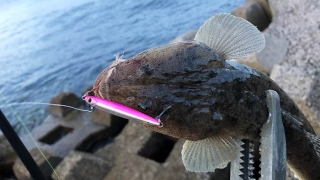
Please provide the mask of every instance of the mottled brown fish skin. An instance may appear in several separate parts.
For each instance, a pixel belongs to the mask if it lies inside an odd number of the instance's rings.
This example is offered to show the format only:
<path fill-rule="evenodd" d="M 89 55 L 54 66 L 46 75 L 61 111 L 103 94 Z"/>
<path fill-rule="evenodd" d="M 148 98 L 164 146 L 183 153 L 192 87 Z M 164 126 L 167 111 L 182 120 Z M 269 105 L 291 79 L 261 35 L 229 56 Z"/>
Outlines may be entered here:
<path fill-rule="evenodd" d="M 302 177 L 306 179 L 320 179 L 320 159 L 317 155 L 310 140 L 306 137 L 306 132 L 314 134 L 312 127 L 296 105 L 277 84 L 264 74 L 249 67 L 230 61 L 224 61 L 212 50 L 207 46 L 194 42 L 180 42 L 182 43 L 171 44 L 147 50 L 127 60 L 115 64 L 105 69 L 97 79 L 95 86 L 100 85 L 99 92 L 96 92 L 96 96 L 111 100 L 138 110 L 154 117 L 158 116 L 166 107 L 171 106 L 161 117 L 163 128 L 143 123 L 144 126 L 158 132 L 171 136 L 195 141 L 209 137 L 221 131 L 227 132 L 231 135 L 256 141 L 260 139 L 259 135 L 260 129 L 267 119 L 269 114 L 266 104 L 266 90 L 271 89 L 277 91 L 280 97 L 287 144 L 287 156 L 288 164 Z M 300 126 L 283 114 L 289 114 L 297 119 L 303 126 Z"/>

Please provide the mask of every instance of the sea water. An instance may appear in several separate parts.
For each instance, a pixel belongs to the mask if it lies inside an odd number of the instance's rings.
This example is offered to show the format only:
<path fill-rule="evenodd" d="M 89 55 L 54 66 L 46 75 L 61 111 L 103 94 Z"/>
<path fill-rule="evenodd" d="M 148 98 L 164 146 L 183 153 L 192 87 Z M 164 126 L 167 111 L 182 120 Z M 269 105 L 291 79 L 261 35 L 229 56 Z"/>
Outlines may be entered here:
<path fill-rule="evenodd" d="M 217 13 L 228 13 L 241 5 L 245 0 L 203 0 L 199 1 L 189 0 L 123 0 L 119 1 L 103 0 L 20 0 L 1 1 L 0 8 L 0 92 L 4 97 L 0 96 L 1 104 L 5 102 L 49 102 L 51 98 L 62 92 L 73 92 L 80 96 L 86 88 L 92 85 L 100 72 L 112 62 L 117 54 L 124 54 L 123 58 L 128 58 L 146 49 L 167 43 L 176 37 L 192 29 L 197 29 L 210 17 Z M 41 123 L 47 115 L 48 106 L 32 105 L 13 106 L 30 130 Z M 18 122 L 9 108 L 2 108 L 3 111 L 17 130 L 21 132 Z"/>

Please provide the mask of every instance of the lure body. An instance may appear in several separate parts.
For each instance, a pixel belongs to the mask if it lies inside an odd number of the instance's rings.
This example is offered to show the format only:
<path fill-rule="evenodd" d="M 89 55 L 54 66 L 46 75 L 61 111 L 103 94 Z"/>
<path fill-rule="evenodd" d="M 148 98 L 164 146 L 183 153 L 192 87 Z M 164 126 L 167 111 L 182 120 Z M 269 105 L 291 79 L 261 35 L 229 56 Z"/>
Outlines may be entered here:
<path fill-rule="evenodd" d="M 100 98 L 93 96 L 86 96 L 86 94 L 83 98 L 88 104 L 96 108 L 114 115 L 124 118 L 129 119 L 133 119 L 138 120 L 149 123 L 153 125 L 155 125 L 160 126 L 161 122 L 161 121 L 154 118 L 129 107 L 119 104 L 115 102 Z"/>

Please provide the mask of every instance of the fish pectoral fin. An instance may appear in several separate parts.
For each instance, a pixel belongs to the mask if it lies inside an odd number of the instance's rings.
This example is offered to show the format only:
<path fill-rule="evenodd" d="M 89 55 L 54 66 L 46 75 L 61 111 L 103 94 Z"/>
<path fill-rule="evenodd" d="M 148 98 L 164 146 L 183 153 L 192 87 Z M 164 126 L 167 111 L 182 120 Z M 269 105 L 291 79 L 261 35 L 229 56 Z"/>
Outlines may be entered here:
<path fill-rule="evenodd" d="M 197 172 L 214 172 L 216 168 L 222 168 L 226 167 L 228 163 L 234 159 L 236 155 L 236 151 L 238 147 L 235 141 L 231 137 L 224 134 L 220 134 L 204 139 L 196 141 L 191 141 L 187 140 L 184 144 L 181 154 L 182 154 L 182 160 L 185 167 L 188 171 Z"/>
<path fill-rule="evenodd" d="M 213 49 L 223 60 L 227 60 L 231 59 L 244 57 L 257 52 L 261 51 L 265 46 L 265 40 L 263 34 L 253 25 L 245 19 L 228 14 L 217 14 L 206 21 L 199 29 L 195 37 L 195 41 L 206 45 Z"/>

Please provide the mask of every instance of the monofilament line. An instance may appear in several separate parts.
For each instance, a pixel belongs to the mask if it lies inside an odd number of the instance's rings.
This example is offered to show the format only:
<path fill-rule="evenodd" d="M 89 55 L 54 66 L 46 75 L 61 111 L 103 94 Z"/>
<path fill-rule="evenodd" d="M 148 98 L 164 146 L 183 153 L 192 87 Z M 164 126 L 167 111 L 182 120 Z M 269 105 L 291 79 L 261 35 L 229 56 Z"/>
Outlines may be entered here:
<path fill-rule="evenodd" d="M 89 110 L 76 108 L 71 106 L 60 104 L 45 103 L 37 102 L 22 102 L 18 103 L 11 103 L 5 104 L 1 106 L 0 107 L 1 108 L 6 107 L 4 106 L 9 106 L 24 105 L 43 105 L 54 106 L 65 107 L 73 109 L 80 111 L 87 112 L 92 112 L 92 109 Z"/>
<path fill-rule="evenodd" d="M 56 176 L 58 179 L 59 180 L 60 180 L 60 178 L 55 170 L 49 161 L 46 157 L 43 152 L 40 148 L 40 147 L 36 141 L 33 137 L 31 133 L 24 123 L 21 118 L 13 108 L 8 104 L 20 104 L 18 103 L 7 103 L 5 104 L 9 107 L 17 118 L 18 120 L 22 125 L 22 126 L 30 137 L 31 139 L 34 143 L 37 148 L 42 156 L 48 164 L 53 171 Z M 2 93 L 0 91 L 0 94 L 3 99 L 3 101 L 4 101 L 7 102 L 6 101 Z"/>

